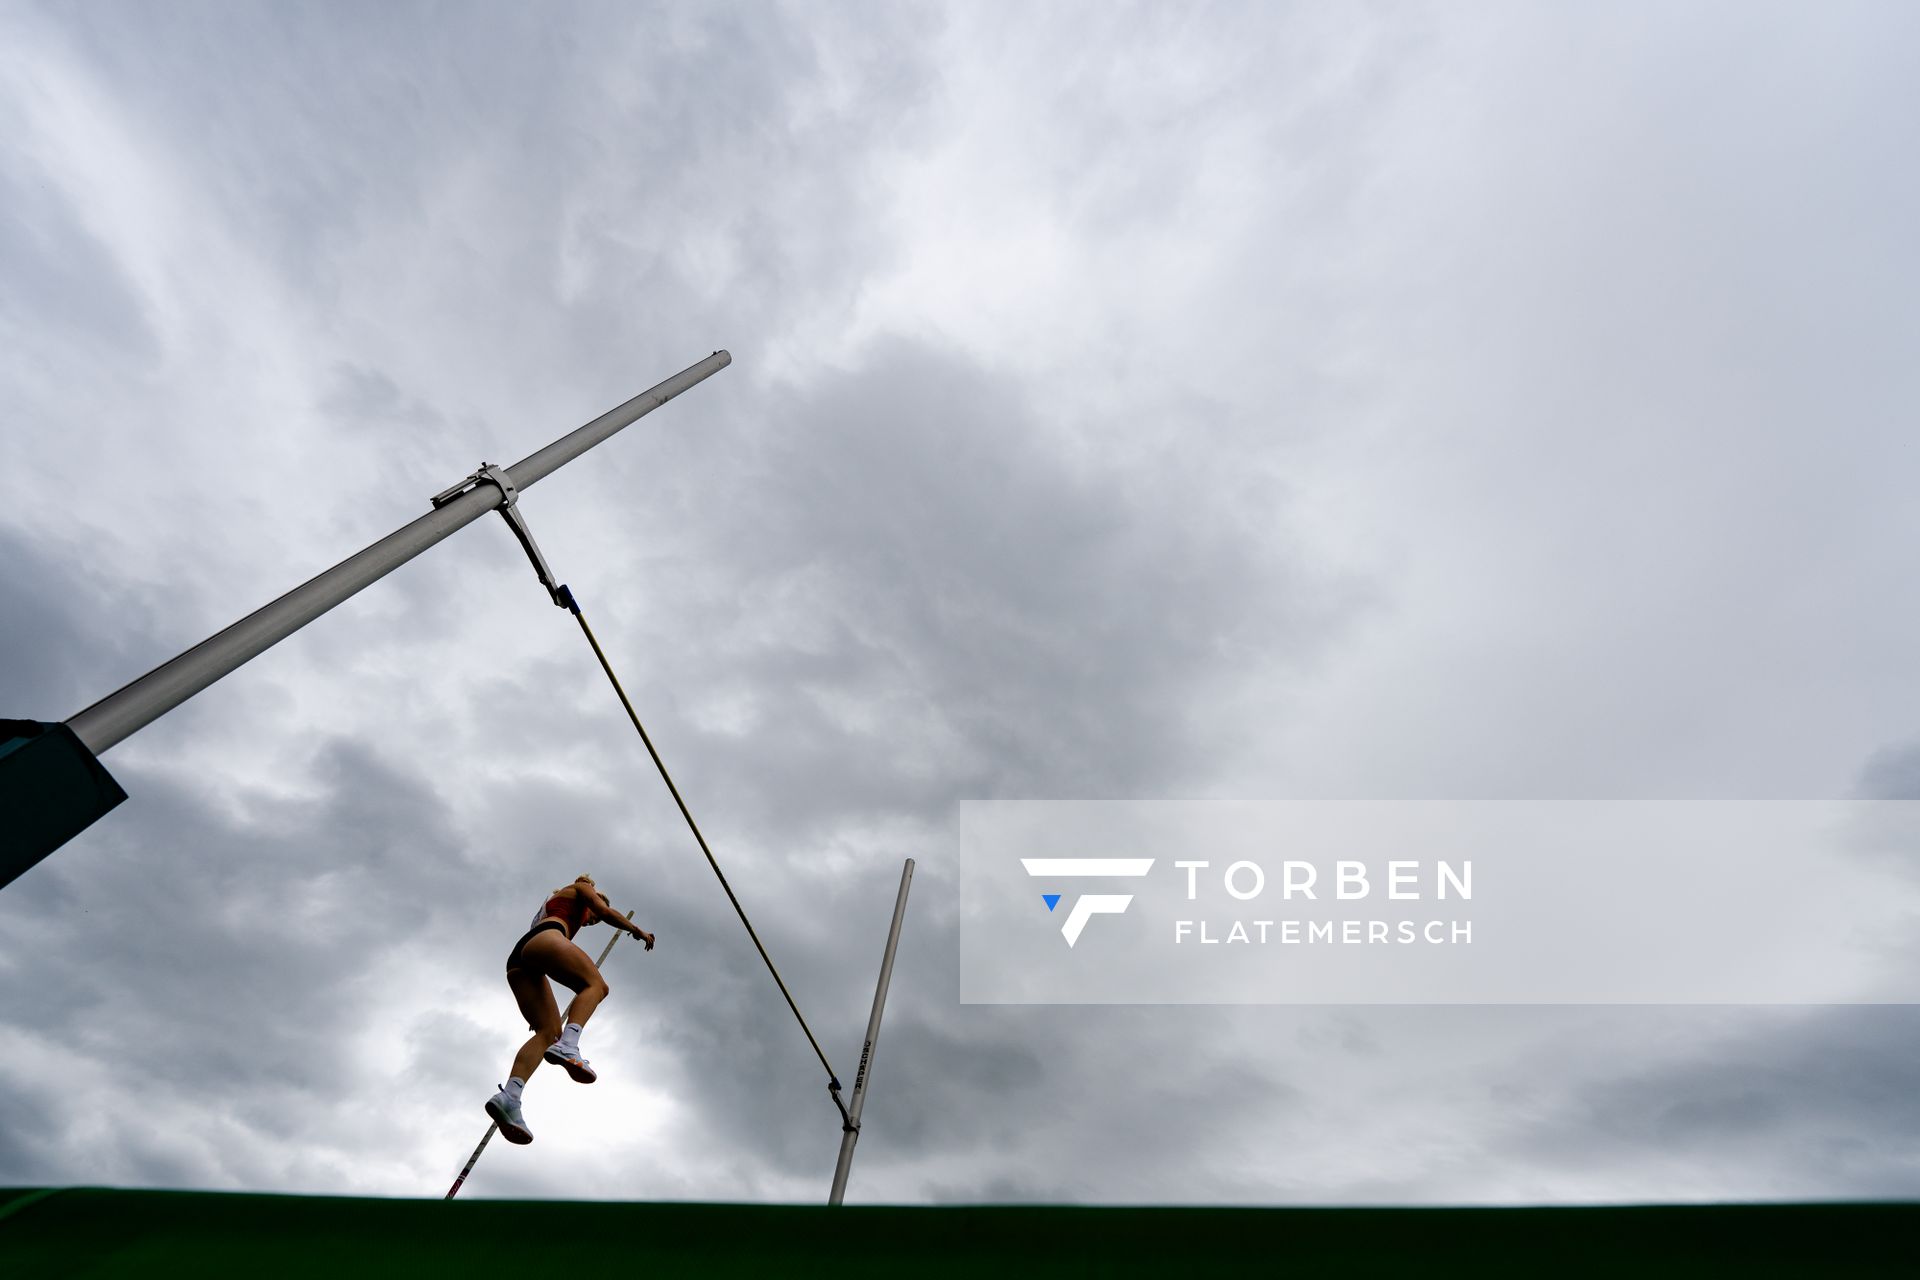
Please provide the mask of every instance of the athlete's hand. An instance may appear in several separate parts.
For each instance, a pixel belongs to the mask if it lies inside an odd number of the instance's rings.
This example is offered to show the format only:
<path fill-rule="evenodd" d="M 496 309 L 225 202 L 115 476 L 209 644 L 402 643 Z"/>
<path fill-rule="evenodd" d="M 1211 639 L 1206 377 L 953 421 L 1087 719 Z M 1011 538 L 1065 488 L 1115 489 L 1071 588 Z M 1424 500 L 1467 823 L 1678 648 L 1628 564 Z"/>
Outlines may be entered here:
<path fill-rule="evenodd" d="M 638 939 L 644 942 L 646 950 L 650 951 L 654 949 L 655 941 L 655 936 L 647 932 L 636 927 L 633 931 L 634 936 Z"/>

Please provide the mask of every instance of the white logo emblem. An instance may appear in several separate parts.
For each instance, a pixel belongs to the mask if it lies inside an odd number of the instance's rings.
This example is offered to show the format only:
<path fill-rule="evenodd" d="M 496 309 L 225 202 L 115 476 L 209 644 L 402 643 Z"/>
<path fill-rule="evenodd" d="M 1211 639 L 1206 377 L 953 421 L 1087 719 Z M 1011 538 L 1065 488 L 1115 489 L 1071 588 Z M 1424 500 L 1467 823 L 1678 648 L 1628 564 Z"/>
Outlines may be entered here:
<path fill-rule="evenodd" d="M 1022 858 L 1022 862 L 1030 876 L 1047 880 L 1077 877 L 1137 877 L 1146 875 L 1155 859 L 1093 858 Z M 1086 894 L 1078 897 L 1071 905 L 1061 930 L 1070 948 L 1075 944 L 1090 917 L 1095 914 L 1116 914 L 1125 912 L 1134 895 Z M 1041 895 L 1049 911 L 1055 910 L 1063 894 L 1054 893 Z"/>

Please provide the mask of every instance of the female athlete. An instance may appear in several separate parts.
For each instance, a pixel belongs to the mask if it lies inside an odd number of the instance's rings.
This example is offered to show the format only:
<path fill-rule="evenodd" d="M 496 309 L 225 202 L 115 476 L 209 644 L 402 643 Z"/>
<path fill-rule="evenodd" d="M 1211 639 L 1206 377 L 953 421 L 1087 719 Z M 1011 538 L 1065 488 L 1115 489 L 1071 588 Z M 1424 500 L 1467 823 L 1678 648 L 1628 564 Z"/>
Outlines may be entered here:
<path fill-rule="evenodd" d="M 628 932 L 653 950 L 655 937 L 616 913 L 597 889 L 591 876 L 582 875 L 571 885 L 553 891 L 536 914 L 531 928 L 520 938 L 507 959 L 506 978 L 521 1011 L 533 1033 L 514 1057 L 509 1080 L 484 1106 L 508 1142 L 527 1144 L 534 1138 L 521 1113 L 521 1097 L 525 1082 L 543 1060 L 564 1067 L 576 1082 L 592 1083 L 597 1075 L 579 1051 L 579 1037 L 585 1022 L 610 991 L 593 960 L 571 940 L 583 926 L 600 920 Z M 575 993 L 563 1022 L 547 979 L 555 980 Z"/>

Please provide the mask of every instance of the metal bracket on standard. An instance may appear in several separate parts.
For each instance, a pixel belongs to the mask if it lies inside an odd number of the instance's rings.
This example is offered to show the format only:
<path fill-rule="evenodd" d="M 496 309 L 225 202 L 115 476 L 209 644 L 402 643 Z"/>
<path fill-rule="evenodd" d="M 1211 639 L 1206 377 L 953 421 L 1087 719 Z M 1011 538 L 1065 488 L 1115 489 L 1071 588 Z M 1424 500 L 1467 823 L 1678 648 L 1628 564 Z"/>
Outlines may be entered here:
<path fill-rule="evenodd" d="M 455 485 L 433 497 L 431 503 L 437 509 L 481 484 L 493 484 L 504 495 L 499 511 L 526 552 L 541 583 L 549 592 L 554 604 L 577 614 L 579 610 L 567 586 L 557 582 L 532 536 L 530 530 L 517 509 L 517 491 L 508 473 L 504 468 L 483 461 L 478 470 Z"/>
<path fill-rule="evenodd" d="M 852 1118 L 845 1103 L 840 1094 L 841 1085 L 836 1076 L 830 1079 L 827 1086 L 832 1100 L 841 1114 L 843 1120 L 842 1133 L 857 1133 L 859 1129 L 859 1123 Z"/>

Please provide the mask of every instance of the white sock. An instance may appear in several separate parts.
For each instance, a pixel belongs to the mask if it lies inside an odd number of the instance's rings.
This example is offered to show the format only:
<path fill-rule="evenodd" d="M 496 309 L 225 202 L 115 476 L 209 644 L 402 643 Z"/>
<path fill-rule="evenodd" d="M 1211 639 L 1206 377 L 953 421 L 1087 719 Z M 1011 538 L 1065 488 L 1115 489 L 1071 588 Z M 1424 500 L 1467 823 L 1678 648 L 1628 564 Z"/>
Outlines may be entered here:
<path fill-rule="evenodd" d="M 518 1077 L 511 1077 L 504 1087 L 504 1091 L 510 1099 L 517 1102 L 521 1099 L 525 1081 Z"/>
<path fill-rule="evenodd" d="M 579 1037 L 582 1031 L 581 1024 L 567 1023 L 564 1028 L 558 1044 L 569 1050 L 577 1050 Z"/>

